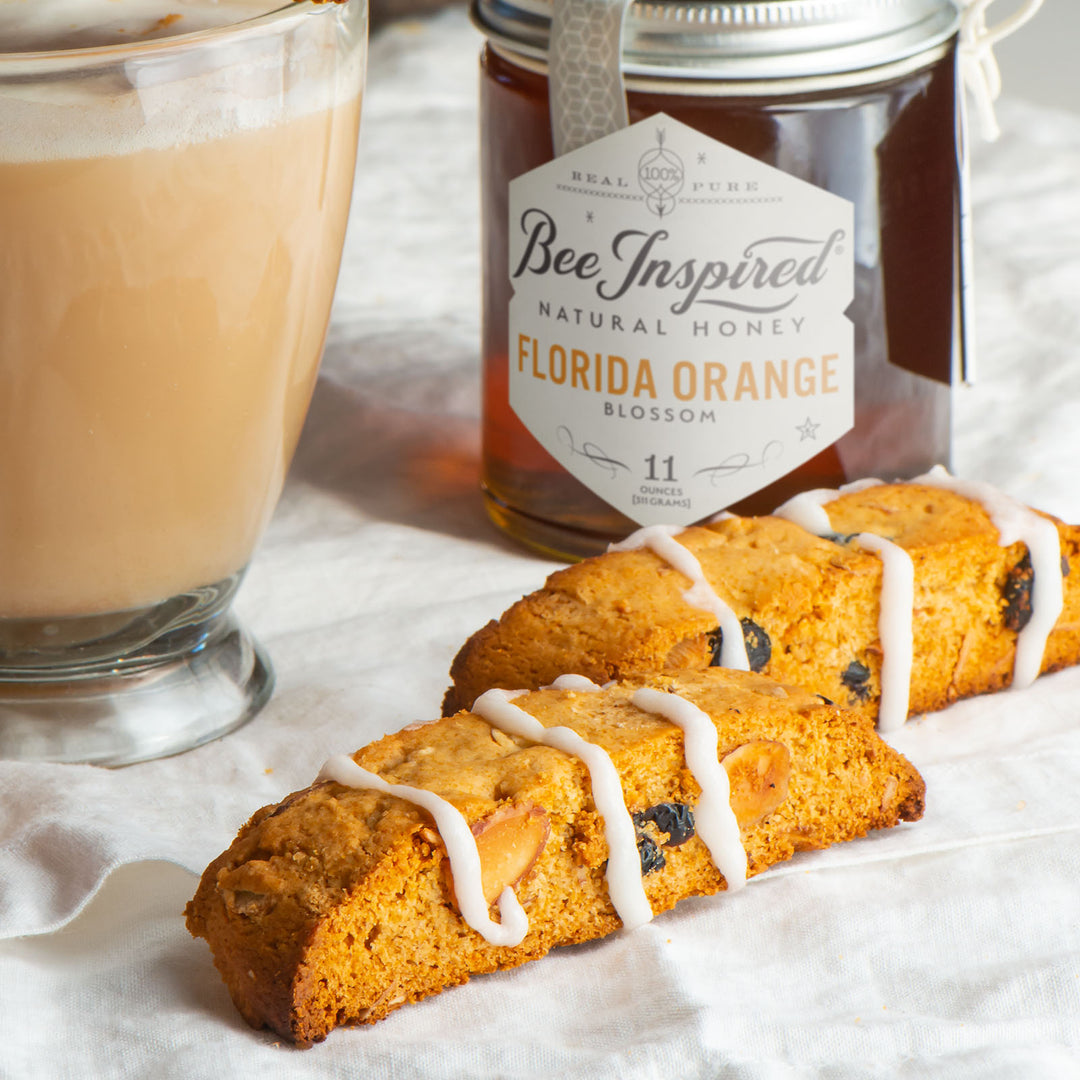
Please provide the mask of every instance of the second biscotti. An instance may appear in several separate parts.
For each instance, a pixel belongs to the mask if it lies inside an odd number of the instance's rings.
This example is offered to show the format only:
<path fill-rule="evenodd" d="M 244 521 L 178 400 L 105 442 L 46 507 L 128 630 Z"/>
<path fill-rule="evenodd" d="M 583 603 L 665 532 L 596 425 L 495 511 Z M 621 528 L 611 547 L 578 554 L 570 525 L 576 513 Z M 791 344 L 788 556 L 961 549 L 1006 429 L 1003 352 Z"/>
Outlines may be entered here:
<path fill-rule="evenodd" d="M 1023 664 L 1030 676 L 1079 662 L 1080 653 L 1080 530 L 937 472 L 920 483 L 872 484 L 842 493 L 824 493 L 793 517 L 727 518 L 708 525 L 649 537 L 655 544 L 598 556 L 550 575 L 545 585 L 473 635 L 454 660 L 444 712 L 467 706 L 488 687 L 519 688 L 543 686 L 563 670 L 577 670 L 600 683 L 650 670 L 676 671 L 725 663 L 737 636 L 749 668 L 807 688 L 877 719 L 890 676 L 901 716 L 939 709 L 958 699 L 1003 688 L 1013 682 L 1022 642 L 1029 653 Z M 906 567 L 910 568 L 910 594 L 902 601 L 893 642 L 883 630 L 884 599 Z M 1027 541 L 1010 536 L 1012 519 L 1022 521 Z M 728 631 L 723 631 L 719 608 L 728 610 Z M 1052 611 L 1054 586 L 1062 606 Z M 1039 546 L 1038 573 L 1031 548 Z M 884 551 L 868 546 L 878 538 Z"/>

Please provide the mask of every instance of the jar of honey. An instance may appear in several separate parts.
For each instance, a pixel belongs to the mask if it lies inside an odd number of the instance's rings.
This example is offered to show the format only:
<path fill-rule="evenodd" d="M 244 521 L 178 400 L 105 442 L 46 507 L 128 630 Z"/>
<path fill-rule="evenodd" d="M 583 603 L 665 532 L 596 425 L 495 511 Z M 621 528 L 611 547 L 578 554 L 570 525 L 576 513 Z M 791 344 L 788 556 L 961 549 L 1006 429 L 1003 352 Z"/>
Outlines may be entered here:
<path fill-rule="evenodd" d="M 964 198 L 958 55 L 959 8 L 950 0 L 639 1 L 626 6 L 601 0 L 474 0 L 473 18 L 485 33 L 480 97 L 483 218 L 483 491 L 490 516 L 503 530 L 536 549 L 570 558 L 595 553 L 643 524 L 689 525 L 720 512 L 767 513 L 796 492 L 864 477 L 907 478 L 949 461 L 951 388 L 962 376 L 964 360 L 963 266 Z"/>

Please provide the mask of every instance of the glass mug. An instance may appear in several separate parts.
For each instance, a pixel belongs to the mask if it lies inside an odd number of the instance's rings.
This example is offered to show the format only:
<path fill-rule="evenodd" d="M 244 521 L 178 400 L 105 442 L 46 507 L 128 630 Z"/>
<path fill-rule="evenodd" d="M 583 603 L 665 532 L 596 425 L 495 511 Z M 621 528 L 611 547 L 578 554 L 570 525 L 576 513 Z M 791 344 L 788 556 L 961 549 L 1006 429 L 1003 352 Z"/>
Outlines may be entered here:
<path fill-rule="evenodd" d="M 234 0 L 227 5 L 171 0 L 147 26 L 169 35 L 126 41 L 137 14 L 153 13 L 154 0 L 120 0 L 120 30 L 85 47 L 77 36 L 46 52 L 30 28 L 17 51 L 0 54 L 0 586 L 0 758 L 121 764 L 177 752 L 217 737 L 249 719 L 269 698 L 274 674 L 263 651 L 230 614 L 230 604 L 279 496 L 313 390 L 339 268 L 353 180 L 367 41 L 367 0 L 327 3 Z M 0 44 L 9 49 L 13 38 L 0 22 Z M 117 0 L 101 0 L 97 8 L 117 12 Z"/>

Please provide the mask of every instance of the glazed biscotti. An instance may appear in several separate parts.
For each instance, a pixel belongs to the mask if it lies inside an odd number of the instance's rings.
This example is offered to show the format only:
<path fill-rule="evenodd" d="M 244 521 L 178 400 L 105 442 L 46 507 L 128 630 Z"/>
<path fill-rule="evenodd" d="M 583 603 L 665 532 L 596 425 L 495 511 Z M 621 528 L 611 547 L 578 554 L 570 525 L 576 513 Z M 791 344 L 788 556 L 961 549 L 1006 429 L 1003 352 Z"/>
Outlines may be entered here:
<path fill-rule="evenodd" d="M 444 712 L 466 707 L 489 687 L 530 688 L 546 684 L 561 671 L 575 670 L 600 683 L 646 671 L 676 671 L 722 664 L 748 668 L 799 685 L 879 720 L 882 730 L 898 727 L 908 715 L 942 708 L 957 699 L 1031 681 L 1036 675 L 1080 661 L 1080 529 L 1023 507 L 986 486 L 956 480 L 940 469 L 915 482 L 890 484 L 868 481 L 840 492 L 811 492 L 795 498 L 771 517 L 726 517 L 702 528 L 643 530 L 617 549 L 552 574 L 543 588 L 521 600 L 467 641 L 453 663 Z"/>
<path fill-rule="evenodd" d="M 820 848 L 922 816 L 924 784 L 913 766 L 881 740 L 866 718 L 752 673 L 713 669 L 674 676 L 654 675 L 601 688 L 580 677 L 562 677 L 556 686 L 523 694 L 491 691 L 469 712 L 407 729 L 326 765 L 316 784 L 256 813 L 229 849 L 208 867 L 186 912 L 190 932 L 206 940 L 239 1011 L 254 1027 L 266 1026 L 303 1047 L 340 1025 L 377 1021 L 399 1006 L 466 981 L 471 975 L 519 965 L 563 944 L 581 942 L 642 923 L 688 896 L 732 888 L 799 850 Z"/>

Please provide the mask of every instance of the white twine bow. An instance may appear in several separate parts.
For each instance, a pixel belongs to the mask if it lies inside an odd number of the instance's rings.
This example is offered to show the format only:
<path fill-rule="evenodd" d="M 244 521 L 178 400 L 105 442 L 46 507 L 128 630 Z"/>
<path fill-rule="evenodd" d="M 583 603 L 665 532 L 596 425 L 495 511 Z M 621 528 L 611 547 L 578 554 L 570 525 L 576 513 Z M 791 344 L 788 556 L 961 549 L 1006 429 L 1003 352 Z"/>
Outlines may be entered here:
<path fill-rule="evenodd" d="M 1031 19 L 1042 6 L 1043 0 L 1024 0 L 1016 11 L 992 26 L 987 26 L 986 11 L 995 0 L 961 0 L 963 10 L 960 34 L 960 62 L 963 81 L 973 100 L 983 136 L 989 141 L 995 141 L 1001 135 L 993 106 L 1001 91 L 1001 74 L 992 50 L 996 44 L 1013 33 Z"/>

